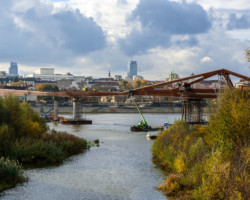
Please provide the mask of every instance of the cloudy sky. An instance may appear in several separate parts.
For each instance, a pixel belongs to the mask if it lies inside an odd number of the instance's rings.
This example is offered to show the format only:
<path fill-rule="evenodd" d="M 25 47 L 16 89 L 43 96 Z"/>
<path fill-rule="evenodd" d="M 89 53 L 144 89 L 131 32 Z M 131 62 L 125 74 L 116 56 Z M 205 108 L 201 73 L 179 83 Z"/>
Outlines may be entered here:
<path fill-rule="evenodd" d="M 81 75 L 97 77 L 106 77 L 109 69 L 112 75 L 119 74 L 125 77 L 127 69 L 127 63 L 131 60 L 136 60 L 138 64 L 138 73 L 147 79 L 156 80 L 163 80 L 172 71 L 179 73 L 181 77 L 223 68 L 250 76 L 249 64 L 244 57 L 244 51 L 250 47 L 250 5 L 249 0 L 131 0 L 108 0 L 104 1 L 98 0 L 0 0 L 0 70 L 8 71 L 10 60 L 18 63 L 20 73 L 33 73 L 41 67 L 54 67 L 56 73 L 63 73 L 70 72 L 76 75 Z"/>

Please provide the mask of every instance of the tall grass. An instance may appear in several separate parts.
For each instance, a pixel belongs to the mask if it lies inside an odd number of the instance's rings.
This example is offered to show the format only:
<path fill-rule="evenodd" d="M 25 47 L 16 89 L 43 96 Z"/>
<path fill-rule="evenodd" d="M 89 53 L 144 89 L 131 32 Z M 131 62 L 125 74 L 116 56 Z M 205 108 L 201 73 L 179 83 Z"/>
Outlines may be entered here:
<path fill-rule="evenodd" d="M 29 138 L 21 138 L 12 143 L 8 154 L 11 159 L 15 159 L 24 164 L 31 164 L 37 167 L 50 164 L 55 164 L 61 162 L 66 158 L 72 155 L 74 155 L 82 152 L 88 148 L 86 140 L 82 139 L 70 134 L 62 132 L 55 132 L 51 133 L 46 133 L 41 136 L 43 137 L 39 139 Z"/>
<path fill-rule="evenodd" d="M 16 161 L 11 160 L 7 158 L 8 159 L 6 159 L 2 157 L 0 159 L 0 191 L 4 190 L 4 189 L 12 187 L 16 184 L 24 181 L 25 179 L 24 175 L 23 177 L 23 172 L 21 168 L 21 165 Z"/>

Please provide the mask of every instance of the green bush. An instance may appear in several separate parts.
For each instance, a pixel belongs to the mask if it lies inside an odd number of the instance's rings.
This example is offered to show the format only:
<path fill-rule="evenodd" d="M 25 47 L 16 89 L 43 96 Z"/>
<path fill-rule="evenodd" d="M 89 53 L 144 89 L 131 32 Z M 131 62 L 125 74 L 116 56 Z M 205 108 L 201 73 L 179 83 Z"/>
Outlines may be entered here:
<path fill-rule="evenodd" d="M 55 164 L 61 162 L 69 156 L 82 152 L 89 147 L 88 141 L 66 133 L 57 133 L 55 130 L 48 134 L 48 128 L 44 119 L 41 118 L 38 113 L 34 112 L 27 102 L 20 103 L 17 97 L 8 96 L 3 99 L 0 97 L 0 157 L 4 157 L 19 161 L 20 163 L 34 167 L 46 166 L 50 164 Z M 21 180 L 22 176 L 21 177 L 22 172 L 19 163 L 1 158 L 0 163 L 0 190 L 7 188 L 12 187 Z"/>
<path fill-rule="evenodd" d="M 18 140 L 17 140 L 13 143 L 10 154 L 9 156 L 14 159 L 19 160 L 21 163 L 26 164 L 43 165 L 48 164 L 57 163 L 63 160 L 66 156 L 61 147 L 50 141 L 44 141 L 40 139 L 23 138 Z"/>
<path fill-rule="evenodd" d="M 16 184 L 25 181 L 25 177 L 23 176 L 23 172 L 21 168 L 21 165 L 16 161 L 11 160 L 1 157 L 0 160 L 0 191 L 7 188 L 13 187 Z"/>
<path fill-rule="evenodd" d="M 44 133 L 48 130 L 45 120 L 40 117 L 39 114 L 32 110 L 32 108 L 26 102 L 20 103 L 17 97 L 8 96 L 3 99 L 0 100 L 0 127 L 3 126 L 7 125 L 8 127 L 8 135 L 9 139 L 14 139 L 24 137 L 32 137 L 39 138 Z"/>
<path fill-rule="evenodd" d="M 46 141 L 50 141 L 54 143 L 61 148 L 62 148 L 63 152 L 68 156 L 77 154 L 83 152 L 84 150 L 89 148 L 88 142 L 85 139 L 79 138 L 71 134 L 70 134 L 63 132 L 58 132 L 54 131 L 50 134 L 46 133 L 47 134 L 43 134 L 42 138 Z"/>

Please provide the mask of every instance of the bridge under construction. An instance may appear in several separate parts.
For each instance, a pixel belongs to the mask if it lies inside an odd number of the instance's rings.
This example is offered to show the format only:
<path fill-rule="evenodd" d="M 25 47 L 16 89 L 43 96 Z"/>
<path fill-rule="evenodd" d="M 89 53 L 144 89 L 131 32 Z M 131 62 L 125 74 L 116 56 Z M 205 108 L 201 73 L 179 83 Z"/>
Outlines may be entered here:
<path fill-rule="evenodd" d="M 196 88 L 193 87 L 194 84 L 217 75 L 223 84 L 231 88 L 235 88 L 231 80 L 230 75 L 240 78 L 246 81 L 250 81 L 249 77 L 224 69 L 199 74 L 171 81 L 168 81 L 144 87 L 121 92 L 94 92 L 72 91 L 50 92 L 42 92 L 38 91 L 22 90 L 0 89 L 0 96 L 14 95 L 19 96 L 45 96 L 68 97 L 73 97 L 73 119 L 76 121 L 80 119 L 81 113 L 81 109 L 80 98 L 87 97 L 115 96 L 155 96 L 176 97 L 180 98 L 183 102 L 182 117 L 185 121 L 192 124 L 198 123 L 202 123 L 205 121 L 202 119 L 204 104 L 205 106 L 205 99 L 209 99 L 216 98 L 221 91 L 222 87 L 210 89 Z M 58 102 L 54 101 L 54 109 L 55 117 L 57 117 L 57 110 Z M 170 89 L 163 86 L 173 85 L 174 83 L 174 87 Z"/>

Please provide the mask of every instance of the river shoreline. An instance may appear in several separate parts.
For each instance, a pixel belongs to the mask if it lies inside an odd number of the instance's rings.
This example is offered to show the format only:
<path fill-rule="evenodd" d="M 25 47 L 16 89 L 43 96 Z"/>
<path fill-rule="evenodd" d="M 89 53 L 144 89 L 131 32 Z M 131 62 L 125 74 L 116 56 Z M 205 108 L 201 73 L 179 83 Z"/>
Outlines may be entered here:
<path fill-rule="evenodd" d="M 58 131 L 66 131 L 71 133 L 80 138 L 84 138 L 88 141 L 100 140 L 100 147 L 93 147 L 88 151 L 69 158 L 63 164 L 58 166 L 39 169 L 24 170 L 30 180 L 23 184 L 19 184 L 13 189 L 7 190 L 0 194 L 1 200 L 14 200 L 18 199 L 35 200 L 46 199 L 59 199 L 63 200 L 70 199 L 91 199 L 114 200 L 152 199 L 165 200 L 166 198 L 163 194 L 154 188 L 164 180 L 164 176 L 160 169 L 156 168 L 152 162 L 151 147 L 154 141 L 146 139 L 146 133 L 135 133 L 130 131 L 130 126 L 137 123 L 140 119 L 139 113 L 133 114 L 101 114 L 91 113 L 86 116 L 93 121 L 93 125 L 67 125 L 52 123 L 48 123 L 49 127 Z M 181 114 L 144 114 L 147 121 L 153 126 L 163 125 L 167 121 L 172 124 L 175 118 L 180 118 Z"/>

